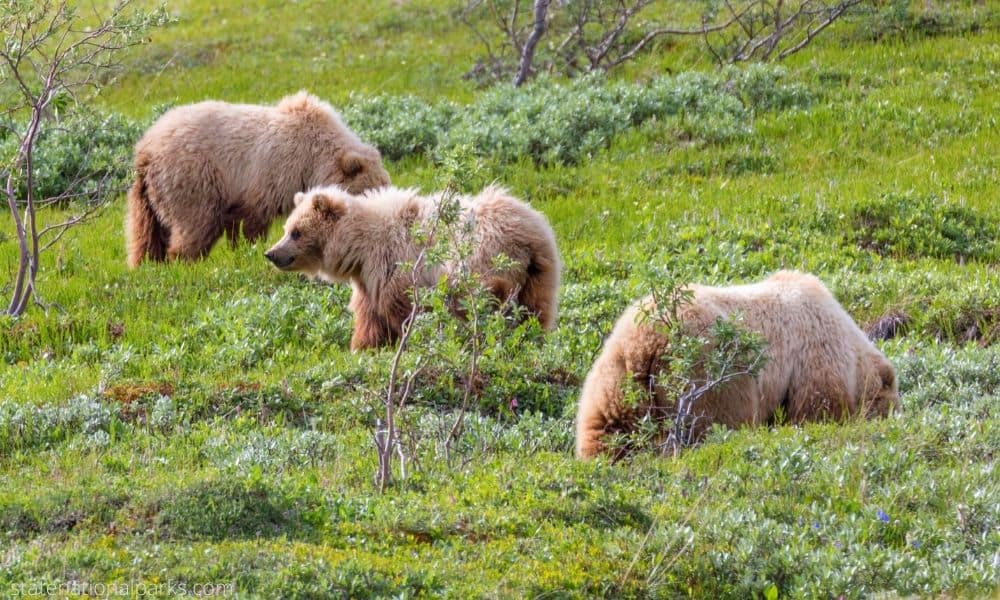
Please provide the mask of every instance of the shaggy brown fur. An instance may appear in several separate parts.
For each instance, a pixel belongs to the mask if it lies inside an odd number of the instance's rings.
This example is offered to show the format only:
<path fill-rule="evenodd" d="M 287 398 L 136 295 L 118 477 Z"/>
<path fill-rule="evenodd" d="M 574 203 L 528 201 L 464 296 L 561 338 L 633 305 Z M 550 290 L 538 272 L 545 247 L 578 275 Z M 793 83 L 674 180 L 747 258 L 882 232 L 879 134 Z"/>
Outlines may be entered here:
<path fill-rule="evenodd" d="M 344 125 L 337 113 L 327 104 L 304 92 L 284 98 L 274 107 L 208 101 L 176 108 L 161 116 L 137 143 L 135 153 L 136 179 L 129 194 L 126 230 L 129 266 L 135 268 L 145 258 L 156 261 L 178 258 L 195 259 L 204 256 L 225 232 L 234 245 L 241 231 L 250 242 L 265 234 L 272 220 L 291 211 L 293 194 L 318 185 L 338 184 L 355 193 L 390 184 L 377 149 L 364 143 Z"/>
<path fill-rule="evenodd" d="M 703 336 L 715 321 L 740 311 L 743 325 L 762 334 L 768 343 L 765 366 L 755 379 L 745 375 L 700 398 L 691 413 L 695 420 L 693 438 L 700 439 L 714 421 L 730 427 L 769 422 L 781 407 L 792 423 L 830 418 L 841 419 L 849 415 L 882 416 L 898 405 L 897 383 L 893 366 L 869 340 L 817 277 L 797 272 L 781 271 L 760 283 L 722 288 L 692 285 L 693 300 L 682 308 L 679 315 L 686 333 Z M 656 314 L 650 297 L 624 311 L 586 379 L 579 404 L 577 418 L 577 457 L 590 458 L 606 449 L 602 439 L 606 434 L 630 431 L 635 418 L 648 412 L 657 417 L 672 414 L 662 389 L 657 390 L 651 379 L 661 370 L 668 339 L 665 330 L 641 319 L 642 314 Z M 653 389 L 637 407 L 623 406 L 623 386 L 631 377 L 643 391 Z"/>
<path fill-rule="evenodd" d="M 409 292 L 413 285 L 431 286 L 454 269 L 452 264 L 427 267 L 416 273 L 396 268 L 401 263 L 414 263 L 422 248 L 412 237 L 412 227 L 417 221 L 430 224 L 436 217 L 441 195 L 422 197 L 412 190 L 385 188 L 356 197 L 334 186 L 295 195 L 296 206 L 285 225 L 285 236 L 265 254 L 279 268 L 352 284 L 351 308 L 356 320 L 351 349 L 369 348 L 393 342 L 400 335 L 403 322 L 410 312 Z M 502 189 L 489 187 L 473 198 L 460 198 L 463 216 L 473 223 L 474 250 L 468 265 L 500 299 L 513 298 L 535 316 L 547 331 L 556 325 L 560 262 L 553 232 L 543 216 Z M 499 273 L 493 266 L 493 260 L 503 253 L 517 266 Z"/>

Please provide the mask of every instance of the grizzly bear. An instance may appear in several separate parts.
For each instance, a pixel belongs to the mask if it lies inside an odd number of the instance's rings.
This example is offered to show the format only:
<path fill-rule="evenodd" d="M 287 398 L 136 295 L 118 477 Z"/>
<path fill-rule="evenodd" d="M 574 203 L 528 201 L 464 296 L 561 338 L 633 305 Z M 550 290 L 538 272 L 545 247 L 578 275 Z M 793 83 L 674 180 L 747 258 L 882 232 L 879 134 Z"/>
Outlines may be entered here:
<path fill-rule="evenodd" d="M 338 184 L 355 193 L 391 183 L 376 149 L 360 141 L 328 104 L 305 92 L 286 97 L 273 107 L 209 101 L 178 107 L 163 114 L 140 139 L 135 148 L 136 179 L 129 193 L 126 232 L 129 267 L 137 267 L 146 256 L 155 261 L 177 258 L 196 259 L 206 255 L 224 231 L 235 245 L 240 230 L 250 242 L 265 234 L 272 220 L 291 211 L 293 194 L 319 185 Z"/>
<path fill-rule="evenodd" d="M 692 405 L 690 439 L 699 440 L 714 422 L 733 428 L 772 421 L 781 408 L 790 422 L 844 418 L 849 415 L 884 416 L 898 404 L 897 384 L 894 367 L 865 335 L 817 277 L 799 272 L 780 271 L 760 283 L 727 287 L 687 286 L 692 295 L 676 312 L 682 334 L 703 337 L 709 345 L 714 322 L 739 314 L 742 326 L 761 335 L 766 344 L 763 366 L 755 378 L 745 374 L 710 391 Z M 585 460 L 606 450 L 605 435 L 632 432 L 638 419 L 650 415 L 662 431 L 667 420 L 678 412 L 655 382 L 665 365 L 668 337 L 667 328 L 656 324 L 657 304 L 649 297 L 629 307 L 618 321 L 584 383 L 577 414 L 576 456 Z M 638 400 L 624 400 L 629 378 L 641 391 Z"/>
<path fill-rule="evenodd" d="M 264 255 L 279 269 L 299 272 L 336 282 L 351 282 L 353 290 L 350 307 L 356 317 L 351 346 L 353 350 L 375 347 L 396 341 L 411 310 L 410 292 L 414 286 L 432 286 L 457 268 L 451 261 L 441 265 L 417 264 L 426 242 L 413 235 L 415 227 L 430 231 L 437 220 L 443 195 L 421 196 L 414 190 L 384 188 L 354 195 L 333 185 L 294 195 L 295 206 L 284 227 L 285 235 Z M 560 263 L 554 234 L 545 217 L 499 187 L 488 187 L 475 197 L 458 197 L 461 223 L 469 225 L 473 247 L 464 263 L 500 301 L 511 299 L 531 313 L 547 331 L 556 324 Z M 494 260 L 503 254 L 511 263 L 498 270 Z"/>

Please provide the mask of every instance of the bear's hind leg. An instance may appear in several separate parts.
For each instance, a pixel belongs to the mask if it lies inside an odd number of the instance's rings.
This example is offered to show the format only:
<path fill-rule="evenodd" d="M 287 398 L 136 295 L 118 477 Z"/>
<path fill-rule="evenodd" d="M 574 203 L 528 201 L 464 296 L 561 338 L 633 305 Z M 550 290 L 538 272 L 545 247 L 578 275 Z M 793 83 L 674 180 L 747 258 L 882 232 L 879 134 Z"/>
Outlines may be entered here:
<path fill-rule="evenodd" d="M 252 214 L 248 214 L 248 210 L 236 205 L 232 205 L 226 209 L 223 228 L 232 248 L 237 246 L 241 237 L 252 243 L 267 233 L 271 220 Z"/>
<path fill-rule="evenodd" d="M 253 217 L 248 217 L 243 220 L 243 235 L 249 243 L 253 243 L 265 235 L 268 231 L 270 225 L 270 221 L 261 218 Z"/>
<path fill-rule="evenodd" d="M 223 228 L 226 236 L 229 242 L 229 247 L 235 249 L 238 243 L 240 234 L 240 221 L 228 221 Z"/>
<path fill-rule="evenodd" d="M 170 260 L 182 259 L 191 261 L 200 259 L 207 255 L 223 232 L 222 226 L 215 224 L 206 224 L 194 230 L 177 228 L 172 230 L 167 251 L 167 255 Z"/>

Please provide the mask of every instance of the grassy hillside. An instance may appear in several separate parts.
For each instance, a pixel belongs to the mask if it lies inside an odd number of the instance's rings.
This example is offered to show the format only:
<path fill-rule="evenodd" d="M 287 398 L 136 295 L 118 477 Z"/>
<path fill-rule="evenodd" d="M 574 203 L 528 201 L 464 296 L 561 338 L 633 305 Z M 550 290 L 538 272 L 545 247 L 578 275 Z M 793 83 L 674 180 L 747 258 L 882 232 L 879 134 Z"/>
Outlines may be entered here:
<path fill-rule="evenodd" d="M 261 256 L 279 230 L 257 245 L 219 246 L 201 263 L 124 269 L 123 198 L 45 255 L 39 291 L 44 305 L 0 326 L 0 597 L 95 594 L 128 584 L 128 593 L 167 597 L 210 584 L 235 597 L 736 597 L 988 596 L 1000 590 L 1000 203 L 999 22 L 993 2 L 984 7 L 956 2 L 954 27 L 931 31 L 919 26 L 873 39 L 868 23 L 846 22 L 785 64 L 778 77 L 735 99 L 734 112 L 674 115 L 630 124 L 608 138 L 608 145 L 568 165 L 483 157 L 472 184 L 498 179 L 547 215 L 557 233 L 565 265 L 560 328 L 542 341 L 526 326 L 493 343 L 484 362 L 480 405 L 446 453 L 443 442 L 456 415 L 460 374 L 444 364 L 425 376 L 403 422 L 414 439 L 407 479 L 376 494 L 370 394 L 384 384 L 391 352 L 349 353 L 348 291 L 279 273 Z M 642 289 L 650 266 L 711 284 L 753 281 L 780 267 L 806 269 L 823 278 L 859 324 L 869 325 L 891 312 L 908 316 L 903 336 L 879 344 L 899 370 L 903 413 L 882 421 L 722 431 L 676 458 L 641 454 L 626 462 L 580 464 L 572 458 L 572 423 L 579 386 L 615 317 Z M 346 110 L 375 95 L 413 96 L 430 107 L 453 101 L 457 116 L 472 115 L 488 93 L 462 78 L 480 49 L 443 0 L 311 2 L 170 2 L 175 21 L 127 58 L 125 75 L 100 96 L 97 108 L 147 122 L 159 107 L 207 98 L 266 103 L 305 87 Z M 692 39 L 659 48 L 603 84 L 647 89 L 658 76 L 713 69 Z M 443 178 L 433 153 L 416 153 L 386 164 L 396 184 L 432 190 Z M 16 248 L 7 228 L 0 231 L 0 272 L 12 273 Z M 794 102 L 763 101 L 794 92 Z"/>

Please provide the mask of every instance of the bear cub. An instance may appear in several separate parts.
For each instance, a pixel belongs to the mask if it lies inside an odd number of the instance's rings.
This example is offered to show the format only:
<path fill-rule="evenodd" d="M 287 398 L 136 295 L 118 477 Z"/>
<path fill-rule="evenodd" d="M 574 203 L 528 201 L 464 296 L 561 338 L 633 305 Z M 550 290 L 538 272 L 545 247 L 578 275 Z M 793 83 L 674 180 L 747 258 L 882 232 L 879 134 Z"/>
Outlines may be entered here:
<path fill-rule="evenodd" d="M 449 263 L 421 266 L 417 262 L 426 244 L 413 236 L 414 226 L 430 232 L 445 195 L 420 196 L 416 190 L 387 187 L 355 195 L 335 186 L 317 188 L 294 196 L 295 206 L 284 227 L 284 236 L 264 255 L 279 269 L 304 273 L 334 282 L 350 282 L 353 289 L 350 307 L 356 319 L 350 348 L 357 350 L 393 343 L 401 333 L 403 322 L 411 312 L 410 291 L 414 285 L 431 287 L 458 267 Z M 546 331 L 555 327 L 558 307 L 557 299 L 561 265 L 554 234 L 545 217 L 503 189 L 490 186 L 474 197 L 458 197 L 460 216 L 471 234 L 472 252 L 465 262 L 501 302 L 511 299 L 535 316 Z M 503 270 L 497 270 L 495 259 L 501 255 L 509 259 Z M 399 268 L 402 263 L 419 266 L 417 271 Z"/>

